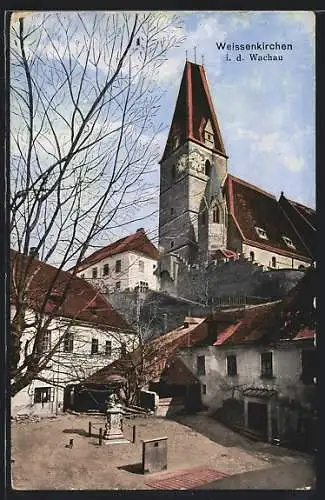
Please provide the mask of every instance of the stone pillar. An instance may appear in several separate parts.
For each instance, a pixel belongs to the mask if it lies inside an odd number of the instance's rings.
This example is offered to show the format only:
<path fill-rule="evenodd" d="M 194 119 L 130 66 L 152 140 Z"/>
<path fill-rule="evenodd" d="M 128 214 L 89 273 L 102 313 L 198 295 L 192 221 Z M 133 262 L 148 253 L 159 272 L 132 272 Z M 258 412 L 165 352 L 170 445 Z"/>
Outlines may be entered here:
<path fill-rule="evenodd" d="M 272 403 L 269 401 L 267 405 L 267 434 L 268 442 L 272 442 Z"/>
<path fill-rule="evenodd" d="M 103 439 L 105 443 L 128 443 L 129 441 L 124 438 L 123 431 L 123 411 L 121 405 L 117 403 L 117 398 L 115 394 L 109 396 L 108 402 L 106 410 L 106 421 Z"/>
<path fill-rule="evenodd" d="M 244 398 L 244 424 L 245 428 L 248 428 L 248 402 L 247 398 Z"/>

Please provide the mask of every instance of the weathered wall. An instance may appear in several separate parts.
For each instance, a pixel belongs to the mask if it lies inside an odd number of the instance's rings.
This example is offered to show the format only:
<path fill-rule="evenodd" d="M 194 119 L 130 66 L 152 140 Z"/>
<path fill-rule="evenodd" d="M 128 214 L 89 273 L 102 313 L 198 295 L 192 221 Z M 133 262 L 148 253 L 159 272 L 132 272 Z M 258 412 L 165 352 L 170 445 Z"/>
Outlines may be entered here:
<path fill-rule="evenodd" d="M 284 256 L 274 251 L 270 251 L 262 249 L 243 243 L 242 250 L 246 258 L 250 259 L 250 253 L 254 252 L 255 261 L 262 265 L 269 267 L 275 267 L 277 269 L 289 268 L 298 269 L 301 265 L 307 267 L 310 265 L 306 261 Z M 272 260 L 273 256 L 276 260 L 276 265 L 274 266 L 272 264 Z"/>
<path fill-rule="evenodd" d="M 261 347 L 227 346 L 212 346 L 197 348 L 182 349 L 179 355 L 182 360 L 206 387 L 206 395 L 202 394 L 203 403 L 212 408 L 220 408 L 224 400 L 233 396 L 238 397 L 238 393 L 234 388 L 238 386 L 246 386 L 273 389 L 278 390 L 278 396 L 282 398 L 288 398 L 299 401 L 303 404 L 308 404 L 314 396 L 316 386 L 303 384 L 300 378 L 302 370 L 301 359 L 301 352 L 304 346 L 290 343 L 276 348 L 265 349 Z M 268 379 L 261 378 L 261 368 L 260 353 L 273 351 L 273 379 Z M 226 357 L 233 354 L 237 356 L 237 376 L 228 376 Z M 206 372 L 202 377 L 197 374 L 197 356 L 205 356 Z"/>

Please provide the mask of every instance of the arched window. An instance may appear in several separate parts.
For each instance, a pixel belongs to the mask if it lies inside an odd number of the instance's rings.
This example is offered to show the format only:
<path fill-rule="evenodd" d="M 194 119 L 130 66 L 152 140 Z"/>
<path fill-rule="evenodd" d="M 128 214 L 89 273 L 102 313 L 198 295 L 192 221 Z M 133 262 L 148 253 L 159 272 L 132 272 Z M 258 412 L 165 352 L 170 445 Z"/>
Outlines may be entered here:
<path fill-rule="evenodd" d="M 217 207 L 214 207 L 213 212 L 213 223 L 219 223 L 220 221 L 220 214 L 219 207 L 215 206 Z"/>
<path fill-rule="evenodd" d="M 272 257 L 272 267 L 274 267 L 275 269 L 276 265 L 276 257 Z"/>
<path fill-rule="evenodd" d="M 172 180 L 175 180 L 176 176 L 176 167 L 174 164 L 172 167 Z"/>
<path fill-rule="evenodd" d="M 253 251 L 251 251 L 250 254 L 250 261 L 253 262 L 254 262 L 255 258 L 255 256 Z"/>
<path fill-rule="evenodd" d="M 206 160 L 205 165 L 205 174 L 206 176 L 210 176 L 211 174 L 211 164 L 209 160 Z"/>

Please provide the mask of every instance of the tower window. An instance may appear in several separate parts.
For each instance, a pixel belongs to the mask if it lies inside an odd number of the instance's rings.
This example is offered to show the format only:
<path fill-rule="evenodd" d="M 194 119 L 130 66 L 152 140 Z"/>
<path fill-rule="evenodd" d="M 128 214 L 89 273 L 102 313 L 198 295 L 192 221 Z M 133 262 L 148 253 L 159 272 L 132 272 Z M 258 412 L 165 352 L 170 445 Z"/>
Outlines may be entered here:
<path fill-rule="evenodd" d="M 174 164 L 172 167 L 172 174 L 171 172 L 172 176 L 172 180 L 175 180 L 176 176 L 176 167 Z"/>
<path fill-rule="evenodd" d="M 216 207 L 213 210 L 213 223 L 219 223 L 220 221 L 220 214 L 219 209 L 220 208 Z"/>
<path fill-rule="evenodd" d="M 251 251 L 250 254 L 250 261 L 253 262 L 254 262 L 255 258 L 255 256 L 253 251 Z"/>
<path fill-rule="evenodd" d="M 206 160 L 205 165 L 205 175 L 210 177 L 211 173 L 211 164 L 209 160 Z"/>

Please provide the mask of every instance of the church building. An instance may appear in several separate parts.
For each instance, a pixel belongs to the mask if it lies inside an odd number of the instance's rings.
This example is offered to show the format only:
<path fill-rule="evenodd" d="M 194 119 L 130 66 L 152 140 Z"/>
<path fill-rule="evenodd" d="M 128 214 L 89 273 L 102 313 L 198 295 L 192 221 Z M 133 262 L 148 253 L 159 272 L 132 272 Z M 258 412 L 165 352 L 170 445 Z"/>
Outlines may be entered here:
<path fill-rule="evenodd" d="M 228 159 L 210 92 L 204 66 L 186 61 L 175 109 L 166 144 L 160 163 L 159 247 L 161 254 L 160 269 L 174 277 L 180 262 L 193 266 L 243 257 L 268 269 L 303 269 L 311 265 L 315 258 L 315 210 L 286 199 L 282 192 L 280 199 L 258 187 L 228 173 L 227 164 Z"/>

